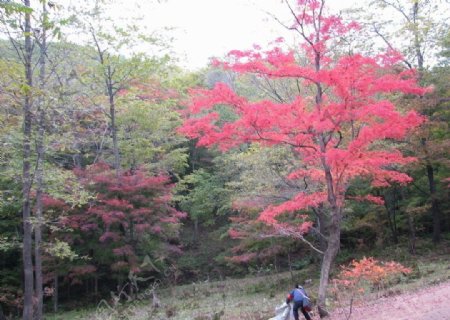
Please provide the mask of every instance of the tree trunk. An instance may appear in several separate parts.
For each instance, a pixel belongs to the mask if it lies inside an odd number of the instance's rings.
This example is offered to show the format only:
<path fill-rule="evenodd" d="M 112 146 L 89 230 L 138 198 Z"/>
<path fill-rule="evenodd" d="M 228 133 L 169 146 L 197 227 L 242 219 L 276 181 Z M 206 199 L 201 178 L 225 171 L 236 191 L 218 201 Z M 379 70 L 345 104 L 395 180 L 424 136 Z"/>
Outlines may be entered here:
<path fill-rule="evenodd" d="M 325 250 L 322 262 L 319 289 L 318 304 L 318 308 L 319 314 L 321 318 L 326 317 L 330 314 L 328 312 L 326 309 L 326 294 L 329 281 L 329 277 L 332 265 L 340 247 L 340 236 L 341 232 L 340 221 L 340 208 L 335 208 L 332 213 L 332 216 L 330 220 L 330 224 L 328 227 L 329 234 L 328 243 L 327 249 Z"/>
<path fill-rule="evenodd" d="M 326 137 L 322 134 L 319 138 L 320 150 L 322 154 L 321 157 L 321 161 L 325 176 L 327 191 L 327 197 L 331 210 L 330 224 L 326 226 L 328 233 L 329 231 L 327 248 L 324 254 L 321 267 L 321 272 L 319 288 L 318 307 L 319 314 L 321 318 L 326 317 L 330 314 L 326 309 L 326 296 L 329 279 L 329 276 L 332 265 L 340 247 L 341 219 L 341 209 L 338 205 L 338 200 L 332 175 L 330 167 L 324 155 L 326 152 Z M 315 99 L 316 107 L 320 112 L 322 101 L 323 90 L 320 83 L 316 83 L 316 95 Z M 318 73 L 321 68 L 321 53 L 316 51 L 315 54 L 315 68 Z M 320 43 L 319 34 L 318 32 L 316 35 L 316 43 Z"/>
<path fill-rule="evenodd" d="M 412 217 L 411 213 L 407 213 L 409 230 L 409 250 L 412 255 L 415 255 L 416 253 L 416 238 L 414 222 L 413 215 Z"/>
<path fill-rule="evenodd" d="M 198 217 L 194 218 L 194 225 L 193 242 L 195 244 L 199 243 L 198 242 L 199 227 L 198 218 L 196 218 Z"/>
<path fill-rule="evenodd" d="M 1 304 L 0 305 L 0 320 L 6 320 L 6 316 L 5 318 L 3 311 Z"/>
<path fill-rule="evenodd" d="M 433 243 L 439 243 L 441 239 L 441 216 L 439 206 L 439 204 L 436 193 L 436 184 L 434 178 L 434 169 L 432 165 L 427 161 L 426 168 L 431 200 L 432 208 L 431 206 L 433 225 Z M 414 41 L 415 53 L 417 61 L 419 82 L 423 85 L 424 65 L 424 58 L 421 47 L 421 41 L 417 26 L 419 18 L 419 10 L 420 8 L 418 0 L 414 0 L 412 14 L 413 12 L 414 32 Z M 428 158 L 428 151 L 426 145 L 426 138 L 423 138 L 421 142 L 426 154 L 426 158 Z"/>
<path fill-rule="evenodd" d="M 79 138 L 77 133 L 75 133 L 74 136 L 73 150 L 75 150 L 75 154 L 72 156 L 73 162 L 73 166 L 76 168 L 80 168 L 82 167 L 82 163 L 80 145 Z M 76 132 L 76 125 L 74 121 L 72 127 L 72 132 Z"/>
<path fill-rule="evenodd" d="M 322 252 L 325 252 L 327 248 L 327 242 L 326 238 L 328 235 L 327 225 L 329 225 L 329 222 L 327 221 L 327 217 L 324 211 L 324 209 L 322 205 L 321 205 L 317 208 L 316 208 L 314 212 L 316 213 L 317 219 L 317 223 L 319 227 L 319 233 L 320 231 L 319 238 L 319 247 Z"/>
<path fill-rule="evenodd" d="M 113 76 L 114 72 L 111 67 L 108 61 L 106 61 L 104 55 L 106 51 L 101 49 L 100 44 L 97 38 L 95 29 L 91 29 L 91 34 L 95 44 L 100 62 L 103 69 L 103 74 L 105 86 L 109 100 L 110 114 L 109 114 L 111 122 L 110 123 L 110 127 L 113 146 L 114 163 L 113 165 L 116 172 L 116 177 L 118 180 L 120 173 L 120 156 L 118 144 L 117 132 L 116 123 L 115 96 L 116 92 L 114 87 Z"/>
<path fill-rule="evenodd" d="M 114 164 L 114 168 L 116 171 L 116 177 L 119 178 L 120 172 L 120 157 L 118 144 L 117 131 L 116 124 L 116 120 L 115 103 L 113 90 L 112 85 L 109 80 L 108 83 L 108 91 L 110 107 L 111 130 L 112 140 L 113 144 Z"/>
<path fill-rule="evenodd" d="M 43 213 L 42 196 L 43 174 L 42 169 L 38 169 L 36 173 L 37 190 L 36 197 L 36 222 L 34 227 L 35 239 L 35 245 L 34 249 L 35 257 L 35 293 L 37 301 L 36 310 L 34 317 L 37 320 L 43 319 L 43 290 L 42 267 L 41 247 L 42 235 L 42 231 L 41 227 L 43 218 L 42 211 Z M 42 165 L 42 160 L 39 159 L 40 155 L 38 152 L 38 167 Z"/>
<path fill-rule="evenodd" d="M 95 303 L 98 303 L 98 277 L 97 273 L 95 273 L 94 278 L 94 291 L 95 299 Z"/>
<path fill-rule="evenodd" d="M 43 206 L 42 199 L 44 188 L 44 161 L 45 151 L 44 147 L 45 127 L 45 100 L 41 92 L 41 95 L 38 100 L 38 119 L 37 123 L 38 127 L 38 132 L 36 145 L 37 157 L 36 174 L 35 172 L 36 182 L 36 219 L 37 221 L 34 227 L 35 229 L 35 292 L 37 300 L 35 319 L 39 320 L 43 319 L 43 290 L 42 267 L 41 247 L 43 218 Z M 46 71 L 46 58 L 47 44 L 46 40 L 47 32 L 47 18 L 46 1 L 42 2 L 43 15 L 42 28 L 42 41 L 40 45 L 39 66 L 40 64 L 39 79 L 39 86 L 42 92 L 44 92 Z"/>
<path fill-rule="evenodd" d="M 294 282 L 295 280 L 292 268 L 292 265 L 290 253 L 288 252 L 287 256 L 288 258 L 289 272 L 290 270 L 291 281 Z"/>
<path fill-rule="evenodd" d="M 439 208 L 439 204 L 436 193 L 436 185 L 434 177 L 434 169 L 431 164 L 427 164 L 426 168 L 427 170 L 427 174 L 429 186 L 431 201 L 432 206 L 431 206 L 433 225 L 433 243 L 439 243 L 441 239 L 441 217 Z"/>
<path fill-rule="evenodd" d="M 423 39 L 421 43 L 421 36 L 419 33 L 418 21 L 419 17 L 419 0 L 414 0 L 413 3 L 412 13 L 413 15 L 413 19 L 414 27 L 413 25 L 414 35 L 414 46 L 418 69 L 419 73 L 418 72 L 419 83 L 421 83 L 423 79 L 424 67 L 424 57 L 422 52 L 421 45 L 423 43 Z"/>
<path fill-rule="evenodd" d="M 28 10 L 25 14 L 24 36 L 25 34 L 25 75 L 27 88 L 24 101 L 23 110 L 23 162 L 22 183 L 23 205 L 22 209 L 23 225 L 23 256 L 24 278 L 24 297 L 23 320 L 32 320 L 33 316 L 33 273 L 32 250 L 32 227 L 30 219 L 31 212 L 30 197 L 30 191 L 32 183 L 30 172 L 31 140 L 32 112 L 32 103 L 31 90 L 33 85 L 32 76 L 32 64 L 31 19 L 31 14 Z M 30 8 L 30 0 L 24 0 L 25 7 Z"/>
<path fill-rule="evenodd" d="M 59 300 L 58 293 L 58 274 L 56 270 L 55 269 L 54 282 L 53 300 L 53 310 L 55 313 L 58 312 L 58 298 Z"/>
<path fill-rule="evenodd" d="M 393 190 L 393 197 L 392 195 L 388 197 L 386 196 L 389 191 L 388 189 L 383 197 L 385 207 L 389 226 L 389 228 L 391 231 L 392 241 L 397 244 L 398 243 L 398 239 L 395 220 L 395 207 L 397 205 L 390 202 L 397 202 L 395 190 L 394 192 Z"/>

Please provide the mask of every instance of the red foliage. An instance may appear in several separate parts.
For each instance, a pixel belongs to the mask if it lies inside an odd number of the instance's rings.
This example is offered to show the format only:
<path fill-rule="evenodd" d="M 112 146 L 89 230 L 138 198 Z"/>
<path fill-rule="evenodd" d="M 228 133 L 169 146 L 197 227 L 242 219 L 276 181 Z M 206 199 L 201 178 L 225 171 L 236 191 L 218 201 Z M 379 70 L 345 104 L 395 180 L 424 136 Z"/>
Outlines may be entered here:
<path fill-rule="evenodd" d="M 352 196 L 347 198 L 358 201 L 367 201 L 380 205 L 384 205 L 384 199 L 381 197 L 379 197 L 371 195 L 368 195 L 364 196 Z"/>
<path fill-rule="evenodd" d="M 231 228 L 231 229 L 228 230 L 228 234 L 230 238 L 235 239 L 242 239 L 247 237 L 247 234 L 241 231 L 236 230 Z"/>
<path fill-rule="evenodd" d="M 115 242 L 119 241 L 121 237 L 118 233 L 114 232 L 111 232 L 107 231 L 99 238 L 100 242 L 104 242 L 110 240 L 114 242 Z M 82 231 L 86 231 L 89 229 L 85 229 Z"/>
<path fill-rule="evenodd" d="M 97 268 L 95 266 L 91 265 L 84 265 L 82 266 L 76 266 L 71 268 L 71 274 L 73 274 L 75 276 L 83 275 L 88 274 L 95 272 L 96 272 Z"/>
<path fill-rule="evenodd" d="M 113 253 L 117 256 L 134 256 L 134 251 L 133 247 L 129 245 L 127 245 L 113 249 Z"/>
<path fill-rule="evenodd" d="M 111 199 L 106 199 L 102 202 L 106 205 L 112 208 L 114 208 L 120 210 L 125 210 L 132 209 L 133 207 L 127 200 Z"/>
<path fill-rule="evenodd" d="M 180 221 L 186 214 L 178 211 L 170 205 L 171 195 L 173 186 L 167 176 L 163 175 L 152 176 L 142 169 L 124 172 L 117 178 L 114 171 L 107 165 L 103 163 L 98 163 L 84 170 L 77 169 L 75 173 L 85 186 L 97 194 L 95 201 L 89 204 L 87 208 L 76 208 L 66 217 L 62 219 L 63 225 L 71 228 L 83 234 L 77 241 L 82 242 L 85 236 L 94 236 L 98 241 L 94 250 L 100 250 L 110 252 L 111 268 L 115 270 L 137 270 L 137 258 L 136 245 L 144 234 L 153 237 L 159 241 L 164 242 L 176 238 Z"/>
<path fill-rule="evenodd" d="M 97 267 L 93 265 L 79 265 L 71 267 L 67 277 L 72 285 L 78 284 L 82 283 L 81 279 L 86 276 L 88 276 L 96 272 L 97 271 Z"/>
<path fill-rule="evenodd" d="M 44 208 L 49 209 L 57 209 L 61 210 L 62 209 L 67 208 L 67 206 L 65 202 L 59 199 L 56 199 L 47 194 L 44 194 L 42 197 L 42 201 Z"/>
<path fill-rule="evenodd" d="M 278 223 L 278 217 L 283 213 L 307 209 L 324 204 L 336 208 L 336 212 L 342 212 L 346 192 L 351 181 L 359 176 L 371 181 L 373 186 L 387 186 L 393 183 L 407 183 L 412 180 L 409 176 L 395 169 L 416 159 L 403 156 L 393 144 L 379 143 L 385 140 L 401 140 L 425 120 L 414 111 L 402 113 L 386 97 L 389 93 L 425 94 L 428 90 L 417 86 L 415 71 L 401 69 L 401 54 L 390 50 L 385 53 L 370 57 L 359 54 L 344 55 L 335 60 L 334 45 L 341 35 L 358 30 L 357 23 L 346 24 L 338 16 L 323 16 L 320 8 L 324 1 L 314 0 L 298 0 L 299 10 L 293 25 L 305 39 L 300 48 L 310 60 L 308 64 L 300 65 L 293 50 L 284 50 L 277 40 L 269 50 L 262 50 L 258 47 L 247 51 L 231 51 L 227 62 L 215 62 L 218 66 L 243 74 L 251 73 L 264 78 L 298 80 L 303 92 L 308 92 L 308 88 L 317 93 L 313 96 L 299 96 L 279 102 L 268 100 L 253 101 L 239 95 L 225 84 L 219 83 L 212 89 L 195 89 L 190 91 L 191 101 L 185 114 L 186 118 L 179 131 L 191 139 L 198 139 L 198 145 L 208 147 L 217 146 L 224 151 L 244 143 L 259 143 L 265 146 L 284 144 L 291 146 L 298 156 L 298 169 L 289 175 L 290 179 L 306 179 L 314 183 L 317 188 L 298 193 L 290 200 L 278 205 L 267 207 L 260 215 L 261 220 L 282 230 L 290 232 L 307 232 L 311 224 L 288 230 L 289 225 Z M 219 105 L 229 106 L 238 118 L 231 122 L 224 122 L 215 108 Z M 379 198 L 367 196 L 366 200 L 381 204 Z"/>
<path fill-rule="evenodd" d="M 261 263 L 272 263 L 275 256 L 286 253 L 286 244 L 297 239 L 307 233 L 313 222 L 303 221 L 308 217 L 304 215 L 290 215 L 290 217 L 285 216 L 287 222 L 272 224 L 267 224 L 255 218 L 260 207 L 256 207 L 240 207 L 239 215 L 230 218 L 232 226 L 228 231 L 228 235 L 231 239 L 238 240 L 238 243 L 230 249 L 231 256 L 226 258 L 227 261 L 237 264 L 247 264 L 254 261 Z M 274 242 L 272 237 L 278 237 L 281 242 Z M 300 218 L 302 223 L 298 223 Z M 280 238 L 280 234 L 285 236 Z"/>

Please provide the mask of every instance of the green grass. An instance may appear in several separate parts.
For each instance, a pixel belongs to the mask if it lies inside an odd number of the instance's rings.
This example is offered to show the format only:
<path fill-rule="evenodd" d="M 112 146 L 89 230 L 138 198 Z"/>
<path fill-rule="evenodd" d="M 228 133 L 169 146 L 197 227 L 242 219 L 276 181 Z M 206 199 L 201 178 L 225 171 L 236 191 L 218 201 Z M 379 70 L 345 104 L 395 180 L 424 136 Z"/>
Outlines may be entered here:
<path fill-rule="evenodd" d="M 54 314 L 47 314 L 44 319 L 53 320 L 66 320 L 85 319 L 89 319 L 90 315 L 96 310 L 74 310 L 76 311 L 71 311 L 62 313 Z"/>
<path fill-rule="evenodd" d="M 104 315 L 97 315 L 97 319 L 168 319 L 181 320 L 194 319 L 198 320 L 207 319 L 267 319 L 273 316 L 274 307 L 282 303 L 293 282 L 290 272 L 271 275 L 240 279 L 230 279 L 225 281 L 211 282 L 203 282 L 163 289 L 158 291 L 158 296 L 164 306 L 155 310 L 151 306 L 151 296 L 145 295 L 141 301 L 130 304 L 124 304 L 116 308 L 117 313 L 110 318 Z M 67 312 L 48 316 L 47 320 L 79 320 L 96 319 L 96 309 Z M 294 278 L 298 280 L 307 279 L 312 270 L 306 269 L 294 272 Z"/>

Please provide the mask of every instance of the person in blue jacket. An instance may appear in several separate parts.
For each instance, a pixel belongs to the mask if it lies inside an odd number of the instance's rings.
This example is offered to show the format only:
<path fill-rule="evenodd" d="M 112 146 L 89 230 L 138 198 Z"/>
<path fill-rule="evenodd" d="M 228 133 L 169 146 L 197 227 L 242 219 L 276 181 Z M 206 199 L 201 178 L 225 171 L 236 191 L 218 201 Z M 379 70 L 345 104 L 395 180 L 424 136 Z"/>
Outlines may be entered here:
<path fill-rule="evenodd" d="M 300 309 L 304 316 L 305 316 L 306 320 L 311 320 L 311 316 L 309 315 L 307 310 L 305 308 L 306 305 L 309 305 L 309 299 L 303 287 L 299 286 L 300 285 L 295 285 L 295 287 L 289 294 L 286 300 L 287 305 L 288 304 L 292 301 L 293 301 L 293 312 L 295 320 L 299 320 L 299 315 L 298 310 Z"/>

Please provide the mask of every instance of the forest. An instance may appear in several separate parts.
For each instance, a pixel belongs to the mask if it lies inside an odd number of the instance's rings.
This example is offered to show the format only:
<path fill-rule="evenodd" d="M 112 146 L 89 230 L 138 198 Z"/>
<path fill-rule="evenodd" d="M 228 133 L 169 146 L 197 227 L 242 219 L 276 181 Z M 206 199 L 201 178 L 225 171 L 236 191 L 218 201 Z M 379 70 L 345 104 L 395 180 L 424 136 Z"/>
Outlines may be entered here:
<path fill-rule="evenodd" d="M 279 27 L 280 36 L 267 43 L 256 43 L 250 48 L 232 48 L 222 56 L 212 56 L 209 63 L 194 71 L 181 65 L 173 51 L 170 28 L 150 30 L 144 26 L 145 15 L 118 21 L 109 11 L 121 2 L 114 0 L 0 0 L 0 320 L 83 319 L 191 319 L 195 320 L 270 319 L 296 284 L 304 287 L 309 297 L 312 319 L 424 319 L 426 313 L 434 319 L 450 319 L 450 219 L 450 2 L 443 0 L 375 0 L 352 3 L 350 9 L 337 11 L 325 0 L 274 0 L 272 4 L 286 11 L 286 17 L 265 11 L 266 18 Z M 412 306 L 402 308 L 409 300 L 421 307 L 419 311 L 408 313 Z M 156 7 L 165 1 L 154 1 Z"/>

